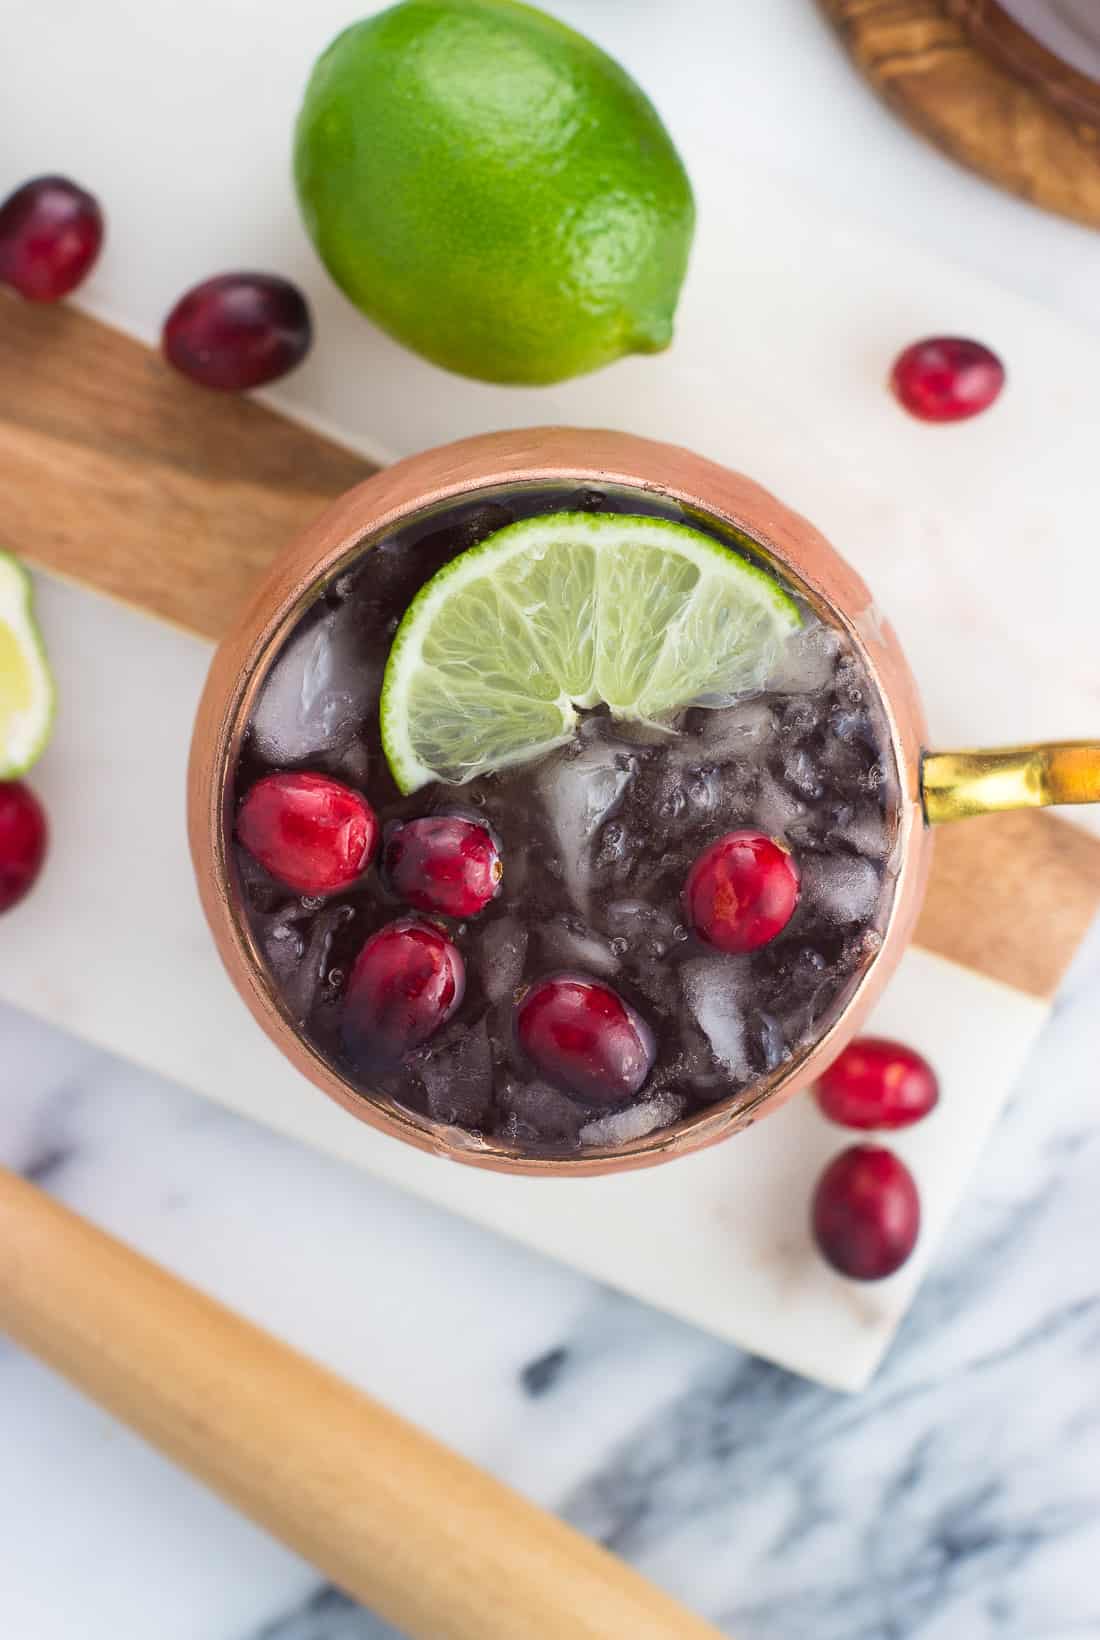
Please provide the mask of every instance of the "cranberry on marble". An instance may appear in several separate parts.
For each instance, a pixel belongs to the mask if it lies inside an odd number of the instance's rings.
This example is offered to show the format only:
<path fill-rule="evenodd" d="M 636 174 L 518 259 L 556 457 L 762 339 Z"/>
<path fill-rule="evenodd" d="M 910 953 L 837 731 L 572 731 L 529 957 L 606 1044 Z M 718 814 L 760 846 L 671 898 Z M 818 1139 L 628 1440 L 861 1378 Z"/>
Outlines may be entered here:
<path fill-rule="evenodd" d="M 819 1078 L 816 1091 L 819 1107 L 829 1120 L 850 1128 L 894 1130 L 906 1127 L 928 1116 L 940 1098 L 937 1077 L 929 1064 L 918 1052 L 890 1039 L 867 1036 L 853 1040 Z"/>
<path fill-rule="evenodd" d="M 937 423 L 969 419 L 990 407 L 1000 394 L 1006 378 L 1005 369 L 998 356 L 981 343 L 961 337 L 932 337 L 912 344 L 899 355 L 892 368 L 891 383 L 895 395 L 904 408 L 917 419 Z"/>
<path fill-rule="evenodd" d="M 917 1186 L 908 1168 L 893 1152 L 884 1147 L 861 1144 L 846 1149 L 827 1166 L 818 1183 L 812 1203 L 812 1230 L 815 1242 L 826 1261 L 841 1274 L 856 1280 L 869 1281 L 885 1278 L 901 1268 L 913 1251 L 920 1230 L 920 1204 Z"/>
<path fill-rule="evenodd" d="M 11 909 L 28 894 L 39 876 L 48 848 L 48 826 L 43 808 L 29 788 L 20 781 L 0 782 L 0 914 Z"/>

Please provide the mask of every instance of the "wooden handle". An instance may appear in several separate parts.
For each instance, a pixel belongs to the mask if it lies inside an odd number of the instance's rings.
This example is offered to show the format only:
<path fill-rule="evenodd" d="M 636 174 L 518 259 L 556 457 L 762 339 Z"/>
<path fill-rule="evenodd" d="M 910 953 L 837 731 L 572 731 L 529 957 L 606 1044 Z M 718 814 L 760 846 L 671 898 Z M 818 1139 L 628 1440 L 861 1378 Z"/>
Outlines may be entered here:
<path fill-rule="evenodd" d="M 717 1640 L 718 1633 L 607 1552 L 330 1373 L 109 1237 L 6 1169 L 0 1168 L 0 1328 L 243 1512 L 415 1640 Z"/>
<path fill-rule="evenodd" d="M 275 556 L 340 493 L 361 481 L 373 469 L 363 458 L 246 396 L 205 391 L 186 380 L 143 344 L 63 304 L 33 304 L 0 288 L 0 516 L 4 519 L 0 546 L 30 561 L 211 639 L 222 636 Z"/>

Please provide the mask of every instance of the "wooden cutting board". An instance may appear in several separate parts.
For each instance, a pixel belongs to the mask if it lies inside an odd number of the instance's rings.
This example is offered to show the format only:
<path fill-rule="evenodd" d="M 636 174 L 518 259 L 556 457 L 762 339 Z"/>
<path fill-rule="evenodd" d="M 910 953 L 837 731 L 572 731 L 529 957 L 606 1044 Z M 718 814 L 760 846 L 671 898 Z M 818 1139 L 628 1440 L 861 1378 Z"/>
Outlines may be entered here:
<path fill-rule="evenodd" d="M 0 293 L 0 512 L 3 543 L 27 561 L 214 641 L 225 631 L 272 559 L 329 501 L 373 470 L 361 456 L 255 401 L 196 388 L 164 365 L 158 354 L 129 337 L 68 307 L 36 307 Z M 1029 812 L 947 827 L 938 837 L 931 886 L 916 938 L 925 949 L 1040 999 L 1052 996 L 1100 902 L 1100 842 L 1054 815 Z"/>

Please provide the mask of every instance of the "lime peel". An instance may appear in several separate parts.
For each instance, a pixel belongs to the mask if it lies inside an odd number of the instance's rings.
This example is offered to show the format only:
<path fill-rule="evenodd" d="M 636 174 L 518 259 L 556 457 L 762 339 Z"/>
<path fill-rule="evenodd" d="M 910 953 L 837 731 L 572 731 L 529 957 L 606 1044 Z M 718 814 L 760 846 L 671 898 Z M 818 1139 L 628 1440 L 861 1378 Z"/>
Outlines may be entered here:
<path fill-rule="evenodd" d="M 796 602 L 766 571 L 705 534 L 668 519 L 617 514 L 557 513 L 510 524 L 445 565 L 417 594 L 401 621 L 388 658 L 380 701 L 382 742 L 395 781 L 406 794 L 437 778 L 455 784 L 542 756 L 572 738 L 579 710 L 605 703 L 616 718 L 657 723 L 689 704 L 717 706 L 762 684 L 784 638 L 802 623 Z"/>
<path fill-rule="evenodd" d="M 11 555 L 0 550 L 0 780 L 20 777 L 36 762 L 48 743 L 54 715 L 55 689 L 33 612 L 33 586 L 25 568 Z"/>

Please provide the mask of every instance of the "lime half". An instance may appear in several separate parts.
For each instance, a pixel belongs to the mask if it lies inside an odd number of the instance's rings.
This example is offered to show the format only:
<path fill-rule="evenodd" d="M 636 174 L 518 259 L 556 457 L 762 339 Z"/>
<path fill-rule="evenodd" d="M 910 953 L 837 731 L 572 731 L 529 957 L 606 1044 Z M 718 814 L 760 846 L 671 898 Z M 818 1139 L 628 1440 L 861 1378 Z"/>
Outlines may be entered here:
<path fill-rule="evenodd" d="M 30 577 L 12 556 L 0 551 L 0 780 L 21 776 L 39 758 L 49 738 L 54 708 L 54 686 L 33 614 L 33 593 Z"/>
<path fill-rule="evenodd" d="M 796 603 L 765 571 L 694 529 L 665 520 L 624 515 L 559 513 L 509 525 L 443 567 L 418 593 L 397 629 L 380 695 L 383 750 L 399 788 L 408 794 L 433 779 L 459 784 L 486 772 L 532 760 L 572 738 L 579 709 L 605 703 L 619 719 L 657 723 L 689 704 L 718 706 L 764 683 L 784 638 L 801 624 Z"/>

